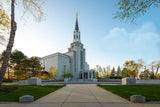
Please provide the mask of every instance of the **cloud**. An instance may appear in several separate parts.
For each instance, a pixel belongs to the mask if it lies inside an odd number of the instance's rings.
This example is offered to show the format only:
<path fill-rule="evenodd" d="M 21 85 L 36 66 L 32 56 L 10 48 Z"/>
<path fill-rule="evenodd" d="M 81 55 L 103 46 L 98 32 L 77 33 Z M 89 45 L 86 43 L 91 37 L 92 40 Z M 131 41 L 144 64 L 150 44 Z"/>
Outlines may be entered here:
<path fill-rule="evenodd" d="M 130 32 L 125 29 L 126 28 L 121 28 L 117 27 L 110 30 L 108 34 L 104 37 L 104 43 L 105 49 L 112 53 L 117 53 L 122 56 L 128 56 L 143 57 L 150 57 L 159 56 L 160 44 L 160 36 L 157 32 L 157 30 L 156 26 L 152 23 L 145 23 L 139 28 L 135 30 Z"/>

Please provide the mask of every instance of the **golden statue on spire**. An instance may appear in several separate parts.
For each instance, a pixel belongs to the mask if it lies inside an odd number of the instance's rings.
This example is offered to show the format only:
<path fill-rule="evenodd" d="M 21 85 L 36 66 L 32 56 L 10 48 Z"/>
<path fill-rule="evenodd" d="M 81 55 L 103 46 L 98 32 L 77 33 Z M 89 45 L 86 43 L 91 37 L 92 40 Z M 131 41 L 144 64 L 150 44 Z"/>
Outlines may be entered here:
<path fill-rule="evenodd" d="M 78 19 L 78 11 L 76 14 L 76 19 Z"/>

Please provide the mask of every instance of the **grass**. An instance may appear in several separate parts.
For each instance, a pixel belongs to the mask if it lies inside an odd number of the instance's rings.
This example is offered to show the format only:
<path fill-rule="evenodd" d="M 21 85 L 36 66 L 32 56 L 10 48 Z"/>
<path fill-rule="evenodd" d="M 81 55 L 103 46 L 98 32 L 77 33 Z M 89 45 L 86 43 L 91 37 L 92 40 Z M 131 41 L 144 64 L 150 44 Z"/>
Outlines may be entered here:
<path fill-rule="evenodd" d="M 34 98 L 35 100 L 40 98 L 50 93 L 59 89 L 63 87 L 65 85 L 50 85 L 40 86 L 36 86 L 20 85 L 3 85 L 3 87 L 17 87 L 19 88 L 15 90 L 10 92 L 0 92 L 0 101 L 19 101 L 19 97 L 23 96 L 24 95 L 30 95 L 34 96 Z"/>
<path fill-rule="evenodd" d="M 127 85 L 98 85 L 101 87 L 107 90 L 120 96 L 124 98 L 129 99 L 131 95 L 141 95 L 146 97 L 146 101 L 160 101 L 160 85 L 135 85 L 131 86 Z"/>

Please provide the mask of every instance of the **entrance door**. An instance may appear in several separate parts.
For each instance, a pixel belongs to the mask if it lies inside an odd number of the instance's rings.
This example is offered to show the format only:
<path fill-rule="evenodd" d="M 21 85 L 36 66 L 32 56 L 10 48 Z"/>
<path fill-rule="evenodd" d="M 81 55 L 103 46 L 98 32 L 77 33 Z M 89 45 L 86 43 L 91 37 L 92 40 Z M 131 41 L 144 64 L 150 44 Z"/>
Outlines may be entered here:
<path fill-rule="evenodd" d="M 84 73 L 84 79 L 88 79 L 88 73 Z"/>

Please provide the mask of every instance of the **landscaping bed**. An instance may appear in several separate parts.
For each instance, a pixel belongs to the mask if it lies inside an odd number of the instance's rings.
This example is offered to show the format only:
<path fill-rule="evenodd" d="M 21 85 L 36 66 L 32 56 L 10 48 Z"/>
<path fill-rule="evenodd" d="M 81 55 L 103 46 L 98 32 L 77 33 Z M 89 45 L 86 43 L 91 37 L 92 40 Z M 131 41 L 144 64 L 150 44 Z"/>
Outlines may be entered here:
<path fill-rule="evenodd" d="M 63 87 L 65 85 L 50 85 L 40 86 L 36 86 L 20 85 L 3 85 L 0 89 L 0 101 L 19 101 L 19 97 L 26 95 L 30 95 L 34 96 L 34 98 L 35 100 L 40 98 L 50 93 L 59 89 Z M 8 91 L 5 91 L 6 90 Z"/>
<path fill-rule="evenodd" d="M 53 80 L 42 80 L 42 82 L 64 82 L 64 79 L 55 79 Z"/>
<path fill-rule="evenodd" d="M 121 79 L 98 79 L 98 82 L 121 82 Z"/>
<path fill-rule="evenodd" d="M 104 89 L 116 94 L 120 96 L 129 100 L 130 96 L 133 95 L 141 95 L 146 97 L 146 101 L 160 101 L 160 85 L 129 85 L 131 86 L 127 85 L 100 85 L 98 86 L 104 88 Z"/>

